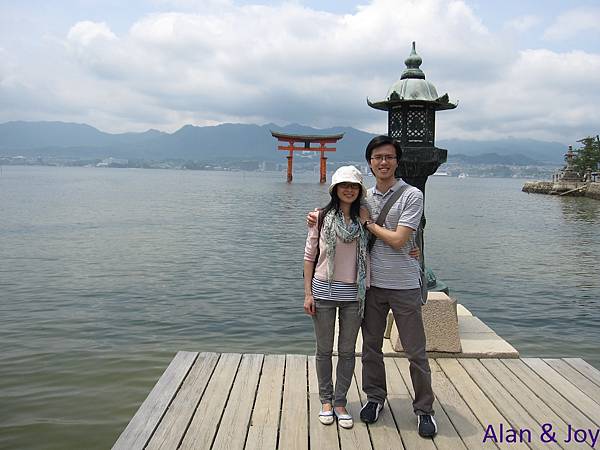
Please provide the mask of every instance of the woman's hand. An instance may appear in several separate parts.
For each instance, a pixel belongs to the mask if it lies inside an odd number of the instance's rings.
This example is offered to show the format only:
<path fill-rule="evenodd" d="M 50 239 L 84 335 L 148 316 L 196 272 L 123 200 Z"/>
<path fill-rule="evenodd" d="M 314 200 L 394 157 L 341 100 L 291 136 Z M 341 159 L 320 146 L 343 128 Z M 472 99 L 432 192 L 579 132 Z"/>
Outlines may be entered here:
<path fill-rule="evenodd" d="M 304 307 L 305 313 L 313 317 L 316 313 L 316 308 L 314 298 L 312 294 L 307 294 L 306 296 L 305 294 Z"/>
<path fill-rule="evenodd" d="M 360 216 L 360 222 L 363 223 L 371 218 L 368 209 L 365 207 L 361 207 L 360 210 L 359 214 Z"/>
<path fill-rule="evenodd" d="M 315 210 L 308 213 L 306 219 L 308 227 L 312 227 L 318 224 L 318 213 L 319 209 L 317 207 Z"/>

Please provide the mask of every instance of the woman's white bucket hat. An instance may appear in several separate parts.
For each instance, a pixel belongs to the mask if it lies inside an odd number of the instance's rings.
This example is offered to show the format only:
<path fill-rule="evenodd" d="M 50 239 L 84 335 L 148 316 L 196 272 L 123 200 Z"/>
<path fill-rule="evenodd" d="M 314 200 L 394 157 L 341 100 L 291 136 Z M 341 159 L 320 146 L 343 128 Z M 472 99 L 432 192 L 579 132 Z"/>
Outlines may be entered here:
<path fill-rule="evenodd" d="M 361 185 L 362 197 L 366 196 L 367 189 L 363 181 L 363 177 L 359 169 L 354 166 L 343 166 L 337 169 L 333 174 L 331 184 L 329 188 L 330 195 L 332 191 L 337 184 L 346 182 L 359 184 Z"/>

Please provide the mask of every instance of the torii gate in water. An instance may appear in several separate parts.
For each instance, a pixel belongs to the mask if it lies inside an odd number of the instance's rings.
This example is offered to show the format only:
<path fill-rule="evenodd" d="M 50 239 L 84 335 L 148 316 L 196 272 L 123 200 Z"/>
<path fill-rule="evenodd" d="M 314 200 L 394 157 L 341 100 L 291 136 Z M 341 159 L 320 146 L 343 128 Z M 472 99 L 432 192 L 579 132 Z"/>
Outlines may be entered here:
<path fill-rule="evenodd" d="M 278 139 L 279 142 L 287 142 L 288 146 L 282 145 L 278 145 L 278 150 L 289 151 L 287 169 L 287 182 L 290 183 L 293 177 L 293 151 L 310 151 L 321 152 L 320 163 L 320 183 L 326 183 L 326 161 L 325 152 L 332 152 L 336 151 L 336 147 L 325 147 L 329 142 L 334 144 L 343 137 L 344 133 L 332 135 L 296 135 L 280 133 L 271 131 L 272 136 Z M 304 146 L 295 146 L 296 142 L 304 143 Z M 320 145 L 317 147 L 311 147 L 312 142 Z"/>

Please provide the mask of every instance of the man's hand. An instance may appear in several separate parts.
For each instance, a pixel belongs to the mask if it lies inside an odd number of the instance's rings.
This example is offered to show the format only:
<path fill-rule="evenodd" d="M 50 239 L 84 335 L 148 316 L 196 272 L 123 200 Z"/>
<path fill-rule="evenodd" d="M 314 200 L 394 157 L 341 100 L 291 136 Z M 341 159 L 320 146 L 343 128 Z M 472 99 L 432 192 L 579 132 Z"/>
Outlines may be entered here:
<path fill-rule="evenodd" d="M 304 305 L 304 309 L 305 313 L 313 317 L 316 313 L 316 308 L 314 298 L 312 294 L 308 294 L 306 295 L 305 296 Z"/>
<path fill-rule="evenodd" d="M 361 207 L 360 210 L 360 222 L 363 223 L 371 218 L 368 209 L 365 207 Z"/>
<path fill-rule="evenodd" d="M 421 255 L 420 249 L 416 246 L 409 251 L 409 256 L 410 256 L 418 260 L 420 259 L 420 255 Z"/>
<path fill-rule="evenodd" d="M 308 227 L 312 227 L 316 225 L 317 225 L 318 219 L 318 213 L 319 209 L 318 208 L 313 211 L 308 213 L 306 218 Z"/>

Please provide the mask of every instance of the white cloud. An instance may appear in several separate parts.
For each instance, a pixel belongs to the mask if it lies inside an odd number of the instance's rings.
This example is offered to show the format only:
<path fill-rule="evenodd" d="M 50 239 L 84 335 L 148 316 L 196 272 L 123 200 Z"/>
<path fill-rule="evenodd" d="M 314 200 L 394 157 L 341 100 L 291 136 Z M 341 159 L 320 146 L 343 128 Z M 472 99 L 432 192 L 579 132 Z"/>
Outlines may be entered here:
<path fill-rule="evenodd" d="M 113 41 L 117 39 L 114 33 L 110 29 L 106 23 L 97 23 L 89 21 L 82 21 L 74 25 L 69 31 L 67 37 L 69 41 L 76 42 L 84 46 L 88 46 L 98 41 Z"/>
<path fill-rule="evenodd" d="M 548 27 L 544 32 L 543 37 L 549 40 L 566 40 L 577 36 L 583 33 L 597 35 L 600 33 L 599 22 L 600 24 L 600 8 L 596 7 L 582 7 L 573 9 L 561 14 L 556 18 L 555 22 Z"/>
<path fill-rule="evenodd" d="M 151 0 L 154 4 L 165 7 L 168 7 L 180 10 L 200 10 L 204 11 L 217 8 L 221 9 L 232 6 L 233 6 L 232 0 Z"/>
<path fill-rule="evenodd" d="M 537 16 L 533 15 L 525 15 L 523 16 L 516 17 L 508 21 L 505 25 L 508 30 L 518 32 L 520 33 L 528 31 L 538 26 L 541 22 L 541 18 Z"/>
<path fill-rule="evenodd" d="M 600 110 L 593 105 L 599 100 L 600 78 L 590 75 L 600 71 L 600 54 L 591 54 L 579 51 L 561 53 L 541 49 L 520 51 L 512 65 L 508 66 L 503 78 L 485 87 L 480 86 L 465 92 L 466 96 L 461 106 L 469 109 L 462 119 L 454 117 L 450 120 L 465 131 L 473 138 L 477 138 L 478 130 L 486 130 L 485 136 L 489 138 L 492 129 L 496 137 L 511 135 L 518 137 L 544 138 L 558 141 L 567 142 L 579 137 L 597 132 L 595 128 L 600 121 Z"/>
<path fill-rule="evenodd" d="M 4 48 L 0 47 L 0 87 L 7 89 L 11 88 L 19 84 L 16 74 L 18 67 L 17 63 L 13 61 L 9 53 Z"/>
<path fill-rule="evenodd" d="M 428 60 L 441 62 L 459 58 L 467 68 L 476 66 L 482 57 L 487 59 L 486 66 L 497 64 L 488 51 L 497 46 L 481 23 L 463 2 L 409 1 L 402 10 L 395 1 L 378 0 L 352 15 L 338 15 L 314 10 L 292 3 L 275 6 L 250 6 L 230 8 L 224 13 L 165 13 L 146 16 L 134 23 L 126 36 L 117 37 L 101 24 L 77 24 L 68 35 L 68 42 L 78 60 L 92 75 L 101 79 L 118 78 L 134 90 L 151 97 L 169 109 L 192 112 L 206 120 L 228 120 L 232 117 L 263 121 L 295 121 L 325 126 L 342 123 L 364 126 L 365 96 L 382 97 L 401 72 L 412 40 L 417 38 L 419 51 L 427 53 Z M 431 16 L 440 18 L 440 25 L 431 31 Z M 468 43 L 471 47 L 468 55 L 461 51 Z M 472 43 L 473 34 L 479 37 Z"/>
<path fill-rule="evenodd" d="M 66 32 L 62 48 L 50 42 L 47 60 L 22 62 L 17 54 L 6 55 L 21 64 L 0 65 L 0 76 L 20 80 L 19 96 L 0 87 L 0 100 L 10 99 L 13 105 L 23 98 L 20 108 L 0 107 L 0 119 L 32 119 L 25 112 L 38 118 L 84 121 L 109 131 L 139 130 L 148 127 L 172 131 L 185 124 L 295 122 L 316 126 L 346 125 L 379 132 L 386 130 L 386 114 L 368 108 L 364 98 L 381 99 L 400 75 L 414 39 L 424 61 L 422 68 L 441 94 L 446 93 L 461 102 L 456 110 L 439 113 L 437 137 L 499 138 L 507 135 L 568 141 L 594 132 L 599 119 L 596 106 L 600 97 L 597 80 L 599 53 L 560 52 L 547 49 L 519 50 L 509 37 L 513 30 L 492 33 L 465 2 L 452 0 L 375 0 L 350 14 L 332 14 L 289 2 L 274 6 L 236 6 L 228 1 L 189 1 L 185 10 L 140 15 L 125 32 L 116 33 L 108 22 L 77 22 Z M 512 24 L 524 30 L 535 24 L 534 17 L 521 17 Z"/>
<path fill-rule="evenodd" d="M 67 35 L 66 44 L 66 48 L 83 64 L 91 68 L 99 75 L 103 77 L 112 77 L 117 75 L 127 63 L 129 59 L 122 46 L 122 42 L 111 30 L 105 22 L 97 23 L 89 21 L 81 21 L 72 26 Z"/>

